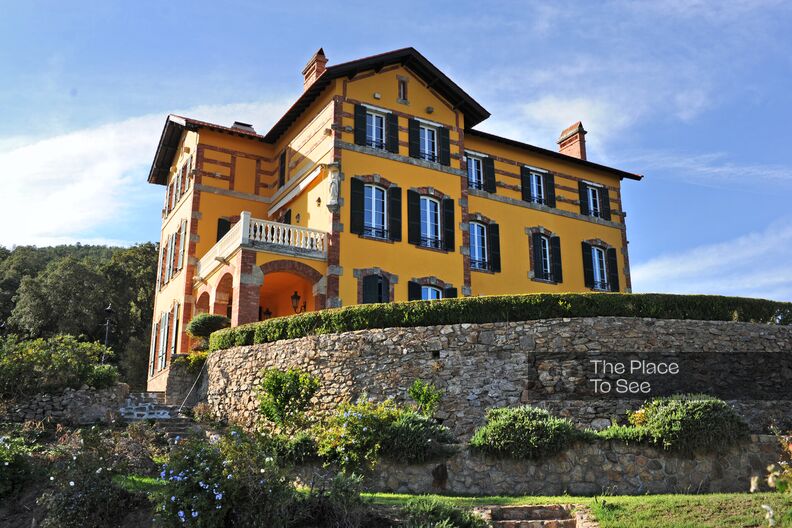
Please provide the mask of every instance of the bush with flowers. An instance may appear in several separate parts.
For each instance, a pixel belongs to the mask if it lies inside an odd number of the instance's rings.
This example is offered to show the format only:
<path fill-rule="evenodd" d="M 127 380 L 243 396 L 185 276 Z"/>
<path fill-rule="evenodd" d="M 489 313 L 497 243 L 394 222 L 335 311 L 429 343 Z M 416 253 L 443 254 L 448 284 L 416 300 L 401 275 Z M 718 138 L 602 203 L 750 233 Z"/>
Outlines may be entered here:
<path fill-rule="evenodd" d="M 29 449 L 22 438 L 6 436 L 0 436 L 0 498 L 10 495 L 20 490 L 25 484 L 30 477 L 32 469 L 29 454 Z"/>
<path fill-rule="evenodd" d="M 126 515 L 148 503 L 145 494 L 125 489 L 114 482 L 114 476 L 125 472 L 126 467 L 113 458 L 111 451 L 106 450 L 98 435 L 86 435 L 84 449 L 65 460 L 55 460 L 50 466 L 49 488 L 39 497 L 38 502 L 45 512 L 40 528 L 103 528 L 121 525 Z"/>
<path fill-rule="evenodd" d="M 343 471 L 354 471 L 374 466 L 380 456 L 403 463 L 417 463 L 446 456 L 451 452 L 450 444 L 455 440 L 448 429 L 411 408 L 397 406 L 391 399 L 377 404 L 363 397 L 356 403 L 345 403 L 318 428 L 316 434 L 319 454 L 328 462 L 337 464 Z"/>
<path fill-rule="evenodd" d="M 285 475 L 271 455 L 267 445 L 257 436 L 250 436 L 237 431 L 232 431 L 213 443 L 195 439 L 185 441 L 174 448 L 167 464 L 163 465 L 160 477 L 166 484 L 161 502 L 157 508 L 159 519 L 165 526 L 277 528 L 287 526 L 290 506 L 295 493 Z"/>

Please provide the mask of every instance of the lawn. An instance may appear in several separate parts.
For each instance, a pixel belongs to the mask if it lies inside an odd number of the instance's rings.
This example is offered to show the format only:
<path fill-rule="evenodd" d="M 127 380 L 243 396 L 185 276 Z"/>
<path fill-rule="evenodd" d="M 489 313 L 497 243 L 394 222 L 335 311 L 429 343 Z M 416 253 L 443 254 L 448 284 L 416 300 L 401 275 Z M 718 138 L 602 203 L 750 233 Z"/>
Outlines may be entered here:
<path fill-rule="evenodd" d="M 591 507 L 602 528 L 702 528 L 755 527 L 768 526 L 762 505 L 768 505 L 775 510 L 776 528 L 792 528 L 792 496 L 778 493 L 732 494 L 614 496 L 605 496 L 596 498 L 563 496 L 557 497 L 544 497 L 528 496 L 508 497 L 504 496 L 472 497 L 433 495 L 439 500 L 457 506 L 555 504 L 582 504 Z M 116 478 L 118 482 L 128 489 L 154 494 L 162 491 L 162 482 L 155 478 L 130 475 Z M 376 504 L 386 506 L 402 506 L 415 495 L 402 494 L 365 493 L 364 497 Z"/>
<path fill-rule="evenodd" d="M 597 498 L 563 496 L 559 497 L 462 497 L 434 496 L 440 500 L 459 506 L 553 504 L 581 504 L 590 506 L 602 528 L 715 528 L 768 526 L 762 505 L 767 504 L 775 510 L 776 528 L 792 528 L 792 496 L 775 493 L 749 494 L 667 495 L 623 496 L 609 496 Z M 412 495 L 382 494 L 365 494 L 377 504 L 396 505 L 406 503 Z"/>

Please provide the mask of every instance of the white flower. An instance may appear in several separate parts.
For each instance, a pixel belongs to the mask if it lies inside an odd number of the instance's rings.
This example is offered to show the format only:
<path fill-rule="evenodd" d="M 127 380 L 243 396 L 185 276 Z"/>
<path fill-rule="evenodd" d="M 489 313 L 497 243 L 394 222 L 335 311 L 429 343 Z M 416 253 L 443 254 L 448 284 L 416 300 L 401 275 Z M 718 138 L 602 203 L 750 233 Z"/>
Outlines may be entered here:
<path fill-rule="evenodd" d="M 768 526 L 772 527 L 775 526 L 774 512 L 773 510 L 769 505 L 763 504 L 761 507 L 767 512 L 765 518 L 766 518 L 768 522 Z"/>
<path fill-rule="evenodd" d="M 70 487 L 73 487 L 75 485 L 74 481 L 70 481 L 69 484 Z"/>
<path fill-rule="evenodd" d="M 50 478 L 50 481 L 54 481 L 55 479 L 52 475 Z"/>

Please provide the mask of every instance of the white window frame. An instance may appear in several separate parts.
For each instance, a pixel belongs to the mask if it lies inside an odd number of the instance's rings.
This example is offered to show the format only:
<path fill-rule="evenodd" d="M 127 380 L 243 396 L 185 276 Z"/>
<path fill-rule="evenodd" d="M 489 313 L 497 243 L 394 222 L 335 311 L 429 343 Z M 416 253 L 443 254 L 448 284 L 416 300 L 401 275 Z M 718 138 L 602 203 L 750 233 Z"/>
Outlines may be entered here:
<path fill-rule="evenodd" d="M 420 196 L 420 223 L 421 245 L 425 247 L 440 248 L 442 236 L 441 214 L 440 201 L 434 198 L 427 196 Z M 434 223 L 430 217 L 432 213 L 431 206 L 435 206 Z"/>
<path fill-rule="evenodd" d="M 531 200 L 532 202 L 541 204 L 545 204 L 545 194 L 544 177 L 542 174 L 535 172 L 530 172 Z"/>
<path fill-rule="evenodd" d="M 187 236 L 187 220 L 183 220 L 181 224 L 180 230 L 179 245 L 177 266 L 177 270 L 182 270 L 185 257 L 185 250 L 187 246 L 186 242 Z"/>
<path fill-rule="evenodd" d="M 433 286 L 429 286 L 421 285 L 421 300 L 439 300 L 443 298 L 443 292 L 440 288 Z"/>
<path fill-rule="evenodd" d="M 543 276 L 541 278 L 545 280 L 553 280 L 552 273 L 552 266 L 550 242 L 550 238 L 543 235 L 540 238 L 540 251 L 542 260 L 540 264 L 540 268 Z"/>
<path fill-rule="evenodd" d="M 365 235 L 379 238 L 388 238 L 388 194 L 386 189 L 380 186 L 372 184 L 364 184 L 364 220 L 363 225 Z M 375 192 L 382 192 L 382 223 L 378 226 L 376 216 L 377 216 Z"/>
<path fill-rule="evenodd" d="M 476 189 L 483 189 L 484 185 L 483 162 L 483 158 L 476 156 L 466 155 L 466 159 L 468 180 L 469 187 Z"/>
<path fill-rule="evenodd" d="M 386 148 L 386 136 L 387 132 L 386 115 L 383 113 L 366 108 L 366 145 L 373 148 L 384 149 Z M 378 130 L 376 123 L 377 118 L 381 120 L 382 126 L 380 130 L 381 134 L 380 138 L 375 137 Z"/>
<path fill-rule="evenodd" d="M 150 348 L 149 363 L 149 376 L 153 376 L 155 372 L 156 366 L 156 353 L 157 337 L 159 333 L 159 323 L 154 321 L 152 325 L 151 338 Z"/>
<path fill-rule="evenodd" d="M 431 126 L 421 123 L 419 125 L 419 151 L 421 159 L 433 162 L 437 162 L 437 127 Z"/>
<path fill-rule="evenodd" d="M 592 268 L 594 279 L 594 289 L 598 290 L 607 291 L 608 287 L 607 261 L 605 249 L 597 246 L 591 246 L 592 262 Z"/>
<path fill-rule="evenodd" d="M 470 246 L 470 260 L 472 269 L 481 270 L 489 270 L 487 226 L 478 222 L 472 222 L 469 224 Z"/>
<path fill-rule="evenodd" d="M 595 186 L 589 185 L 587 187 L 587 196 L 589 203 L 589 215 L 596 217 L 601 217 L 601 193 L 599 188 Z"/>
<path fill-rule="evenodd" d="M 170 312 L 164 312 L 161 317 L 160 325 L 157 370 L 161 370 L 165 368 L 166 362 L 166 355 L 168 335 L 168 324 Z"/>
<path fill-rule="evenodd" d="M 407 80 L 400 77 L 397 81 L 397 96 L 399 101 L 407 101 L 408 90 L 407 85 Z"/>
<path fill-rule="evenodd" d="M 171 333 L 170 352 L 172 357 L 176 353 L 178 336 L 179 312 L 180 307 L 179 303 L 175 303 L 173 310 L 173 324 L 171 329 Z"/>

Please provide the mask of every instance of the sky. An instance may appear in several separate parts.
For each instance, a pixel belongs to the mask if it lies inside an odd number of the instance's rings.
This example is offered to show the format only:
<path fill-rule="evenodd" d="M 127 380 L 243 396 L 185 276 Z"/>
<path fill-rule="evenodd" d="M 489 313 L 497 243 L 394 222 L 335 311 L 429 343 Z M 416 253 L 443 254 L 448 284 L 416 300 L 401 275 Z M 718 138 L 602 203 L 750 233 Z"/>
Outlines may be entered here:
<path fill-rule="evenodd" d="M 415 47 L 493 114 L 476 128 L 553 149 L 560 130 L 580 119 L 588 131 L 588 157 L 593 161 L 646 175 L 642 182 L 623 181 L 634 291 L 724 294 L 792 300 L 792 136 L 792 3 L 779 0 L 705 0 L 494 2 L 342 2 L 178 1 L 0 2 L 0 245 L 83 243 L 129 244 L 158 240 L 164 188 L 147 184 L 146 179 L 167 113 L 177 113 L 223 124 L 244 120 L 264 133 L 302 92 L 302 67 L 320 46 L 333 64 L 407 46 Z"/>

